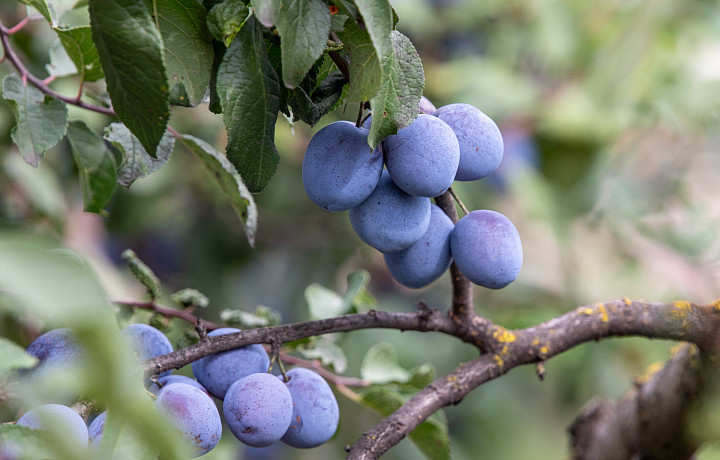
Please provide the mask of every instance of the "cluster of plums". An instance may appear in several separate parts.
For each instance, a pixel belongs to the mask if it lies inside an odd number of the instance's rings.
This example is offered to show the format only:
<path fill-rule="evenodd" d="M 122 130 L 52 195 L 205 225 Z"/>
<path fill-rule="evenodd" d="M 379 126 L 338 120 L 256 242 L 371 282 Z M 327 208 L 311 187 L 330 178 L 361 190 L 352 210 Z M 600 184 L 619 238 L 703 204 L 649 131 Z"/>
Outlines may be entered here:
<path fill-rule="evenodd" d="M 469 104 L 450 104 L 436 109 L 424 96 L 420 102 L 421 113 L 411 125 L 384 139 L 379 148 L 370 151 L 367 142 L 368 130 L 346 121 L 334 122 L 318 131 L 310 141 L 303 160 L 302 177 L 307 195 L 315 204 L 328 211 L 349 211 L 350 221 L 358 236 L 366 243 L 383 253 L 387 267 L 396 280 L 407 287 L 420 288 L 439 278 L 454 261 L 462 273 L 475 284 L 494 289 L 505 287 L 517 278 L 522 264 L 522 248 L 519 234 L 510 220 L 498 212 L 487 210 L 471 211 L 455 224 L 429 199 L 444 194 L 455 180 L 470 181 L 485 177 L 497 168 L 503 156 L 503 139 L 497 125 L 479 109 Z"/>
<path fill-rule="evenodd" d="M 181 433 L 199 457 L 218 445 L 222 432 L 222 419 L 213 397 L 220 399 L 224 421 L 231 432 L 244 444 L 255 447 L 265 447 L 279 440 L 294 447 L 307 448 L 318 446 L 328 440 L 336 431 L 339 419 L 339 411 L 336 399 L 327 382 L 315 372 L 304 368 L 294 368 L 286 373 L 287 380 L 268 373 L 269 357 L 262 345 L 248 346 L 213 354 L 192 363 L 192 371 L 196 379 L 167 372 L 160 374 L 156 382 L 146 381 L 148 390 L 156 396 L 155 405 Z M 46 429 L 54 425 L 63 426 L 77 445 L 89 446 L 100 444 L 108 412 L 103 412 L 96 416 L 89 425 L 72 409 L 60 404 L 48 404 L 29 410 L 15 423 L 37 429 Z M 83 359 L 84 352 L 69 329 L 54 329 L 40 336 L 29 345 L 26 352 L 40 360 L 34 368 L 20 371 L 20 379 L 39 379 L 52 370 L 72 366 Z M 166 336 L 158 329 L 144 324 L 131 324 L 122 331 L 140 361 L 172 352 L 173 348 Z M 241 331 L 233 328 L 222 328 L 209 332 L 209 337 Z"/>

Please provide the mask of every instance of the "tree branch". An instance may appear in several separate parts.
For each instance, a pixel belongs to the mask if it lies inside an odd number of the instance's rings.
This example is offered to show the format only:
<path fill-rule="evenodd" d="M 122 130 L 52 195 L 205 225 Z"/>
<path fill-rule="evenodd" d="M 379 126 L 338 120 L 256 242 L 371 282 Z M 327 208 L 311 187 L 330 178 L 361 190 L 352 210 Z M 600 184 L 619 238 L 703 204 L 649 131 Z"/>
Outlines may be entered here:
<path fill-rule="evenodd" d="M 117 117 L 116 113 L 110 108 L 102 107 L 87 103 L 78 98 L 73 98 L 64 96 L 56 92 L 50 88 L 40 79 L 31 74 L 14 51 L 11 46 L 9 39 L 12 29 L 8 29 L 0 21 L 0 40 L 5 54 L 4 57 L 8 59 L 17 70 L 23 80 L 31 83 L 39 90 L 43 93 L 66 103 L 99 113 L 112 117 Z"/>

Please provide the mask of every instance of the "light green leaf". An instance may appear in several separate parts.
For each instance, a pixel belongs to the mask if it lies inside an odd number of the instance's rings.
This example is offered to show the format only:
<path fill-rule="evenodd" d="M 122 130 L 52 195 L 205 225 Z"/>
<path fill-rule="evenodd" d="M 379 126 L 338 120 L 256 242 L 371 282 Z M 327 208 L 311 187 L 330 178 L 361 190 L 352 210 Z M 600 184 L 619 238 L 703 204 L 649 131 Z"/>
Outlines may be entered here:
<path fill-rule="evenodd" d="M 346 313 L 348 309 L 346 304 L 343 300 L 343 297 L 334 291 L 324 287 L 316 283 L 312 283 L 305 289 L 305 298 L 308 304 L 311 318 L 316 319 L 322 319 L 340 316 Z"/>
<path fill-rule="evenodd" d="M 92 40 L 92 32 L 90 26 L 83 26 L 72 28 L 56 28 L 54 29 L 57 34 L 59 39 L 83 80 L 89 82 L 98 80 L 104 77 L 97 50 Z"/>
<path fill-rule="evenodd" d="M 280 7 L 280 2 L 277 0 L 252 0 L 251 2 L 255 15 L 263 26 L 270 28 L 274 26 Z"/>
<path fill-rule="evenodd" d="M 48 4 L 43 0 L 18 0 L 24 4 L 30 6 L 34 8 L 52 25 L 56 24 L 57 19 L 57 15 L 54 10 L 51 12 Z"/>
<path fill-rule="evenodd" d="M 397 352 L 394 346 L 387 342 L 380 342 L 369 349 L 364 358 L 361 367 L 361 374 L 362 378 L 376 384 L 380 384 L 392 382 L 404 383 L 409 381 L 412 376 L 410 372 L 400 366 L 397 362 L 398 357 Z"/>
<path fill-rule="evenodd" d="M 3 97 L 9 101 L 17 122 L 11 132 L 12 139 L 17 145 L 24 159 L 30 164 L 37 167 L 45 152 L 56 145 L 66 133 L 68 116 L 67 108 L 65 103 L 45 95 L 33 87 L 24 85 L 19 76 L 15 74 L 8 74 L 3 80 Z"/>
<path fill-rule="evenodd" d="M 279 155 L 274 143 L 275 125 L 279 108 L 280 88 L 277 75 L 268 59 L 261 27 L 255 18 L 250 18 L 225 53 L 217 75 L 217 89 L 223 113 L 223 119 L 228 131 L 227 157 L 238 170 L 249 190 L 254 193 L 262 191 L 274 174 L 279 160 Z"/>
<path fill-rule="evenodd" d="M 273 326 L 281 324 L 281 316 L 279 312 L 263 305 L 258 305 L 253 313 L 246 312 L 241 310 L 237 310 L 225 309 L 220 312 L 220 317 L 223 322 L 237 326 L 244 329 L 251 328 Z"/>
<path fill-rule="evenodd" d="M 382 81 L 376 96 L 371 101 L 373 115 L 368 140 L 369 145 L 374 148 L 389 135 L 394 134 L 400 129 L 410 125 L 417 116 L 419 111 L 418 104 L 423 92 L 424 84 L 424 74 L 421 61 L 414 47 L 408 38 L 394 30 L 391 35 L 392 52 L 384 57 L 382 63 Z"/>
<path fill-rule="evenodd" d="M 172 301 L 185 307 L 192 306 L 196 306 L 202 308 L 207 308 L 210 302 L 208 297 L 196 289 L 186 288 L 174 293 L 170 296 Z"/>
<path fill-rule="evenodd" d="M 335 372 L 341 374 L 345 372 L 347 368 L 347 358 L 342 348 L 334 343 L 334 335 L 331 334 L 313 338 L 308 345 L 300 345 L 296 348 L 306 359 L 319 359 L 324 367 L 332 366 Z"/>
<path fill-rule="evenodd" d="M 389 46 L 390 35 L 393 28 L 393 17 L 391 5 L 388 0 L 355 0 L 359 12 L 362 17 L 365 28 L 369 34 L 374 47 L 378 55 L 381 59 L 392 53 L 387 47 Z"/>
<path fill-rule="evenodd" d="M 206 165 L 228 197 L 245 230 L 250 246 L 254 246 L 258 215 L 257 208 L 253 197 L 245 185 L 242 179 L 226 156 L 202 140 L 190 135 L 184 135 L 181 139 L 184 144 Z"/>
<path fill-rule="evenodd" d="M 451 460 L 451 454 L 449 440 L 448 424 L 444 411 L 437 411 L 425 421 L 419 425 L 409 434 L 409 438 L 428 459 L 437 460 Z M 402 405 L 415 393 L 416 389 L 403 385 L 373 385 L 361 393 L 362 403 L 378 412 L 384 416 L 388 416 Z"/>
<path fill-rule="evenodd" d="M 174 146 L 174 138 L 169 132 L 164 135 L 157 149 L 157 158 L 152 158 L 138 140 L 123 123 L 111 123 L 105 130 L 104 138 L 120 153 L 122 160 L 117 173 L 117 180 L 119 184 L 128 187 L 137 179 L 147 176 L 161 167 L 167 162 Z"/>
<path fill-rule="evenodd" d="M 298 86 L 317 59 L 323 54 L 330 30 L 330 12 L 327 4 L 321 0 L 284 0 L 276 18 L 276 26 L 281 38 L 281 47 L 283 80 L 286 87 L 291 88 Z"/>
<path fill-rule="evenodd" d="M 196 0 L 155 0 L 157 11 L 157 21 L 162 39 L 166 70 L 170 85 L 170 94 L 178 97 L 170 98 L 170 102 L 177 105 L 194 106 L 198 104 L 204 96 L 208 86 L 213 59 L 212 40 L 206 24 L 207 12 L 200 2 Z"/>
<path fill-rule="evenodd" d="M 111 98 L 114 110 L 120 119 L 138 139 L 146 152 L 153 158 L 157 158 L 156 150 L 165 132 L 169 114 L 168 94 L 169 90 L 163 55 L 162 40 L 144 0 L 89 0 L 89 8 L 93 40 L 96 46 L 105 76 L 108 92 Z"/>
<path fill-rule="evenodd" d="M 0 375 L 7 375 L 9 371 L 21 368 L 29 368 L 34 366 L 39 360 L 33 356 L 26 353 L 24 348 L 8 339 L 0 336 Z"/>
<path fill-rule="evenodd" d="M 114 193 L 117 185 L 116 176 L 116 166 L 114 156 L 106 147 L 102 139 L 82 121 L 72 121 L 69 125 L 67 135 L 76 165 L 78 169 L 83 193 L 84 210 L 88 212 L 101 213 L 110 200 Z"/>
<path fill-rule="evenodd" d="M 49 75 L 57 77 L 63 77 L 77 74 L 78 70 L 75 64 L 68 54 L 59 38 L 51 43 L 48 53 L 50 62 L 45 66 Z"/>
<path fill-rule="evenodd" d="M 345 31 L 342 37 L 345 49 L 348 53 L 350 58 L 349 67 L 350 81 L 346 101 L 351 102 L 361 102 L 373 98 L 377 92 L 382 78 L 382 69 L 379 55 L 372 42 L 370 35 L 353 20 L 349 20 L 346 24 Z"/>
<path fill-rule="evenodd" d="M 127 263 L 129 268 L 138 281 L 140 281 L 148 290 L 153 300 L 158 299 L 162 296 L 162 287 L 159 279 L 149 266 L 146 265 L 137 255 L 132 249 L 126 249 L 121 256 Z"/>
<path fill-rule="evenodd" d="M 241 30 L 250 14 L 250 9 L 240 0 L 227 0 L 214 6 L 208 13 L 207 22 L 208 28 L 212 36 L 217 40 L 223 42 L 226 47 L 230 45 L 239 31 Z"/>
<path fill-rule="evenodd" d="M 348 274 L 347 278 L 348 286 L 342 300 L 346 305 L 350 306 L 354 305 L 356 299 L 360 294 L 364 292 L 370 280 L 370 275 L 368 271 L 363 269 L 359 269 Z"/>

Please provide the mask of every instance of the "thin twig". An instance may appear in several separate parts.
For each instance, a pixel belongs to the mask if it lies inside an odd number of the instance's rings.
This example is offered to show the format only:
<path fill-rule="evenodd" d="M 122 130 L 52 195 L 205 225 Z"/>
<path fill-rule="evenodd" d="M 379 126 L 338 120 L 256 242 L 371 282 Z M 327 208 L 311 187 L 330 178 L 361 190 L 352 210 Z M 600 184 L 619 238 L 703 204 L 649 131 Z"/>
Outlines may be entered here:
<path fill-rule="evenodd" d="M 448 190 L 449 192 L 458 204 L 463 211 L 463 212 L 466 216 L 470 212 L 456 193 L 452 187 L 451 186 Z"/>

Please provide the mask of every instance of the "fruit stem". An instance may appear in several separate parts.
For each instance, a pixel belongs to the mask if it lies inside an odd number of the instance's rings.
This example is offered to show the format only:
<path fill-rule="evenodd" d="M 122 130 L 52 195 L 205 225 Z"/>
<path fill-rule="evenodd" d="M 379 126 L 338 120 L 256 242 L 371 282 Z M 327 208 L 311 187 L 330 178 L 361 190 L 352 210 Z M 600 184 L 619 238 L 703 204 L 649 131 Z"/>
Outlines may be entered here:
<path fill-rule="evenodd" d="M 469 210 L 468 209 L 461 200 L 451 186 L 448 190 L 449 192 L 458 204 L 462 210 L 465 215 L 469 214 Z"/>
<path fill-rule="evenodd" d="M 363 118 L 363 109 L 364 105 L 362 101 L 361 103 L 360 101 L 358 114 L 356 122 L 356 127 L 359 128 L 362 126 Z"/>

